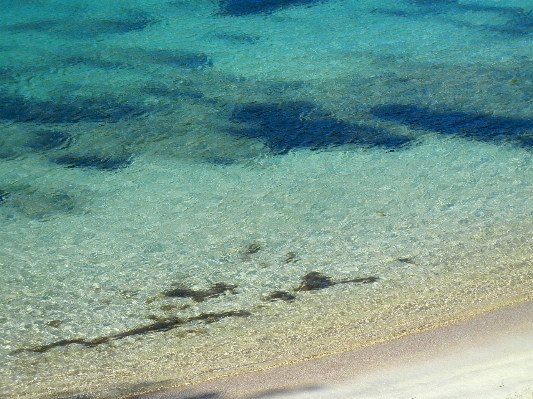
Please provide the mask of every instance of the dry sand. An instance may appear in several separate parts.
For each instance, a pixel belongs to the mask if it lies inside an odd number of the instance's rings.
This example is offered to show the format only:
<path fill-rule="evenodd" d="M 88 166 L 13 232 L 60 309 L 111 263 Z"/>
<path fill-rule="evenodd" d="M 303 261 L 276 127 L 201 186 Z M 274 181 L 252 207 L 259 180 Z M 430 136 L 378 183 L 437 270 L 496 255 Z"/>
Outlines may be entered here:
<path fill-rule="evenodd" d="M 371 398 L 404 399 L 456 398 L 460 399 L 533 398 L 533 302 L 531 301 L 483 315 L 474 319 L 447 327 L 408 336 L 397 340 L 372 347 L 326 357 L 299 364 L 228 378 L 216 380 L 179 389 L 169 390 L 139 397 L 143 399 L 171 399 L 288 398 L 310 399 L 327 398 Z"/>

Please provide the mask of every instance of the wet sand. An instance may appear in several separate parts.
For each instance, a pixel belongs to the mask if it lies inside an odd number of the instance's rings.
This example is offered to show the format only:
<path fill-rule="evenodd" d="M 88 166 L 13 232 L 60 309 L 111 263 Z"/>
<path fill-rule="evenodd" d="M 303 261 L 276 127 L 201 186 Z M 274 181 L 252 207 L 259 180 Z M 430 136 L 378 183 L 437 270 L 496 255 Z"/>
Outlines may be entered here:
<path fill-rule="evenodd" d="M 324 398 L 410 398 L 503 398 L 533 399 L 533 300 L 488 313 L 470 320 L 442 328 L 415 334 L 393 341 L 371 347 L 326 357 L 302 363 L 239 376 L 215 380 L 186 387 L 167 390 L 137 397 L 141 399 L 170 399 L 307 398 L 311 399 Z"/>

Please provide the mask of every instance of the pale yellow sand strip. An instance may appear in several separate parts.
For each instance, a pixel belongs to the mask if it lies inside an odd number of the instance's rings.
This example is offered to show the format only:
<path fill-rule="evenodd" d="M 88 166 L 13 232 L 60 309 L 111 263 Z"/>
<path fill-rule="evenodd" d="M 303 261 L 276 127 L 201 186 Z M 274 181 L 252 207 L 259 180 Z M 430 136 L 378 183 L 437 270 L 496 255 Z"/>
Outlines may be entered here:
<path fill-rule="evenodd" d="M 490 399 L 533 398 L 533 302 L 527 302 L 515 306 L 491 312 L 471 320 L 443 328 L 412 335 L 390 342 L 366 348 L 280 368 L 212 381 L 181 389 L 169 390 L 139 397 L 145 399 L 175 399 L 284 398 L 370 398 L 410 399 L 415 398 L 471 398 Z"/>

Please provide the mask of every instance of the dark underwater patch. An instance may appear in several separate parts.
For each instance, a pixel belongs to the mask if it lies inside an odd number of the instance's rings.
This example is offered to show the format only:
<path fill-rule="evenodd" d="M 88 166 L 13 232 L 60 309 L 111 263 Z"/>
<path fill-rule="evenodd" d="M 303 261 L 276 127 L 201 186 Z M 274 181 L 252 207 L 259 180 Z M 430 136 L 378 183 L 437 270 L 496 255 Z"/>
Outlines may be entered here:
<path fill-rule="evenodd" d="M 146 93 L 154 96 L 172 98 L 185 98 L 193 100 L 198 100 L 203 98 L 204 94 L 198 91 L 193 90 L 181 89 L 164 86 L 149 86 L 141 89 Z"/>
<path fill-rule="evenodd" d="M 533 119 L 510 118 L 456 111 L 435 111 L 416 105 L 390 104 L 373 108 L 370 112 L 380 119 L 404 124 L 414 129 L 434 131 L 444 134 L 466 137 L 485 142 L 493 142 L 512 141 L 523 147 L 531 148 L 533 132 Z"/>
<path fill-rule="evenodd" d="M 190 298 L 196 302 L 203 302 L 207 298 L 214 298 L 219 296 L 227 292 L 234 294 L 237 287 L 237 285 L 222 283 L 215 283 L 209 288 L 205 290 L 194 290 L 187 287 L 181 284 L 179 284 L 174 288 L 170 290 L 163 292 L 163 295 L 169 297 Z"/>
<path fill-rule="evenodd" d="M 220 33 L 215 35 L 216 38 L 227 41 L 227 42 L 237 44 L 253 44 L 257 42 L 261 39 L 260 36 L 253 36 L 244 34 L 236 33 Z"/>
<path fill-rule="evenodd" d="M 35 136 L 24 144 L 25 146 L 34 150 L 43 151 L 68 147 L 72 139 L 70 135 L 64 132 L 49 130 L 43 130 L 35 132 Z"/>
<path fill-rule="evenodd" d="M 209 157 L 205 159 L 207 163 L 217 166 L 228 166 L 234 164 L 235 164 L 236 160 L 228 157 Z"/>
<path fill-rule="evenodd" d="M 350 279 L 344 279 L 337 281 L 332 280 L 332 278 L 324 275 L 319 272 L 314 271 L 307 274 L 303 277 L 300 286 L 294 291 L 309 291 L 318 290 L 330 287 L 338 284 L 353 283 L 361 283 L 366 284 L 375 282 L 379 280 L 379 277 L 372 276 L 366 277 L 361 277 Z"/>
<path fill-rule="evenodd" d="M 294 6 L 309 5 L 320 2 L 322 0 L 220 0 L 220 11 L 222 15 L 239 16 L 261 14 L 269 14 L 282 9 Z"/>
<path fill-rule="evenodd" d="M 277 154 L 284 154 L 294 149 L 306 148 L 315 150 L 347 144 L 354 144 L 365 147 L 373 147 L 392 150 L 400 148 L 410 142 L 410 138 L 381 130 L 351 123 L 336 119 L 310 102 L 290 102 L 281 104 L 261 103 L 246 104 L 237 106 L 233 111 L 231 121 L 240 124 L 239 128 L 229 130 L 228 133 L 239 136 L 262 140 Z"/>
<path fill-rule="evenodd" d="M 205 313 L 187 318 L 172 317 L 168 318 L 161 318 L 151 324 L 112 335 L 99 337 L 91 340 L 87 340 L 80 338 L 68 339 L 56 341 L 52 343 L 29 348 L 21 348 L 11 352 L 11 355 L 27 352 L 43 353 L 57 347 L 62 347 L 74 344 L 81 345 L 85 347 L 93 347 L 113 341 L 133 336 L 142 335 L 158 332 L 163 332 L 171 330 L 189 323 L 200 322 L 207 324 L 216 322 L 229 317 L 247 317 L 252 314 L 247 311 L 239 310 L 241 311 L 229 311 L 214 313 Z"/>
<path fill-rule="evenodd" d="M 73 56 L 66 59 L 66 64 L 69 66 L 73 66 L 84 65 L 87 67 L 95 69 L 110 70 L 129 68 L 131 67 L 124 61 L 109 61 L 101 58 L 95 57 L 90 57 L 78 55 L 79 56 Z"/>
<path fill-rule="evenodd" d="M 296 297 L 290 293 L 286 291 L 275 291 L 270 294 L 263 300 L 267 301 L 271 301 L 281 300 L 286 302 L 290 302 L 296 299 Z"/>
<path fill-rule="evenodd" d="M 84 155 L 74 154 L 66 155 L 51 159 L 51 161 L 59 165 L 65 166 L 68 168 L 91 168 L 110 171 L 115 170 L 129 166 L 132 162 L 132 155 L 121 155 L 117 156 L 109 155 L 85 154 Z"/>
<path fill-rule="evenodd" d="M 146 111 L 145 107 L 129 104 L 121 103 L 111 99 L 73 99 L 68 102 L 43 101 L 33 100 L 17 95 L 10 95 L 4 92 L 0 92 L 0 103 L 3 105 L 0 108 L 0 119 L 18 122 L 51 123 L 57 124 L 85 122 L 115 122 L 136 117 L 143 115 Z"/>
<path fill-rule="evenodd" d="M 205 67 L 209 67 L 213 65 L 212 61 L 206 54 L 199 52 L 198 53 L 192 52 L 175 51 L 165 50 L 157 50 L 147 53 L 149 59 L 153 62 L 166 65 L 180 69 L 193 70 L 199 69 Z"/>
<path fill-rule="evenodd" d="M 382 12 L 391 15 L 406 17 L 416 17 L 449 13 L 447 17 L 454 21 L 454 15 L 461 14 L 475 15 L 475 13 L 490 14 L 494 15 L 498 19 L 506 19 L 507 22 L 491 24 L 470 24 L 464 21 L 456 21 L 456 26 L 462 26 L 474 29 L 482 29 L 512 36 L 518 37 L 529 34 L 533 32 L 533 13 L 522 8 L 518 7 L 513 7 L 475 4 L 471 3 L 461 3 L 456 0 L 408 0 L 407 2 L 417 7 L 416 11 L 392 10 L 379 10 Z"/>
<path fill-rule="evenodd" d="M 15 190 L 11 190 L 4 195 L 5 204 L 11 218 L 25 217 L 34 220 L 46 220 L 58 216 L 83 210 L 82 201 L 78 198 L 65 191 L 57 190 L 47 191 L 43 191 L 27 186 L 29 187 L 19 187 Z"/>
<path fill-rule="evenodd" d="M 0 203 L 4 201 L 8 198 L 9 194 L 7 191 L 1 190 L 0 191 Z"/>
<path fill-rule="evenodd" d="M 50 31 L 58 26 L 60 22 L 56 20 L 37 20 L 33 21 L 26 22 L 13 24 L 8 26 L 6 29 L 12 32 L 21 33 L 30 31 L 43 32 Z"/>
<path fill-rule="evenodd" d="M 7 30 L 24 33 L 28 31 L 45 32 L 63 37 L 79 39 L 91 39 L 102 36 L 110 35 L 125 34 L 131 32 L 139 31 L 158 21 L 147 14 L 142 12 L 132 11 L 124 11 L 121 18 L 105 19 L 91 19 L 67 21 L 65 20 L 33 21 L 10 25 Z"/>

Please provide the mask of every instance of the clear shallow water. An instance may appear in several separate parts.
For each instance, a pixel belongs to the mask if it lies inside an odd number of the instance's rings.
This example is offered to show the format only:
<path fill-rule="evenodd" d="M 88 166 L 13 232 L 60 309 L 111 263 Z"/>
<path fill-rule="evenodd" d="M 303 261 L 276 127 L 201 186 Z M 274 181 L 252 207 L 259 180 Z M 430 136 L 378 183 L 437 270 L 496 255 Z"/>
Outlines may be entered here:
<path fill-rule="evenodd" d="M 0 391 L 6 397 L 114 397 L 277 365 L 374 343 L 449 322 L 531 297 L 531 268 L 533 118 L 532 7 L 524 2 L 372 2 L 332 1 L 301 3 L 288 8 L 239 12 L 238 2 L 70 2 L 6 1 L 0 27 L 0 218 L 1 240 Z"/>

